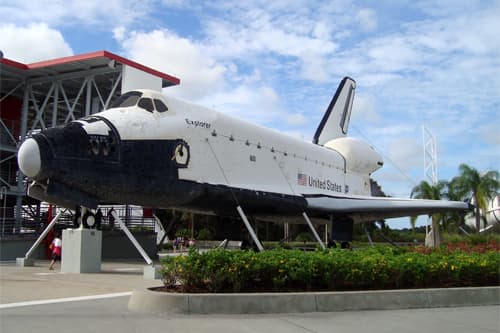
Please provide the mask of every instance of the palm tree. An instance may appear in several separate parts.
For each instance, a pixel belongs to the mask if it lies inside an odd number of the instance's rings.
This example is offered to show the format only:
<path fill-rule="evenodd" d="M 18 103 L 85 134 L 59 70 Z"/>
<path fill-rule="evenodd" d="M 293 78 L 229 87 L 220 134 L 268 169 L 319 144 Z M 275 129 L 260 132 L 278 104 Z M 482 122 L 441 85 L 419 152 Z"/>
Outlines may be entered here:
<path fill-rule="evenodd" d="M 437 184 L 433 185 L 425 181 L 421 181 L 419 185 L 415 186 L 412 190 L 411 195 L 412 198 L 422 199 L 439 200 L 444 200 L 447 196 L 447 191 L 449 183 L 441 179 Z"/>
<path fill-rule="evenodd" d="M 458 232 L 460 230 L 459 228 L 465 224 L 465 218 L 466 214 L 463 212 L 459 212 L 456 211 L 452 212 L 447 212 L 447 218 L 448 232 L 451 224 L 455 226 L 454 230 Z M 453 201 L 464 201 L 465 199 L 458 191 L 455 178 L 449 183 L 448 188 L 447 199 Z"/>
<path fill-rule="evenodd" d="M 437 184 L 433 185 L 425 181 L 421 181 L 419 185 L 415 186 L 412 190 L 411 195 L 412 198 L 422 199 L 439 200 L 445 199 L 447 196 L 447 191 L 449 184 L 447 181 L 441 180 Z M 432 228 L 434 235 L 434 244 L 437 245 L 439 241 L 439 226 L 441 221 L 445 225 L 445 215 L 437 213 L 434 214 L 432 214 Z M 410 221 L 414 229 L 416 217 L 411 217 Z"/>
<path fill-rule="evenodd" d="M 476 169 L 462 163 L 459 167 L 460 174 L 452 180 L 452 185 L 456 190 L 458 195 L 459 195 L 463 198 L 473 198 L 475 204 L 474 211 L 477 233 L 480 229 L 481 208 L 485 212 L 489 200 L 496 196 L 500 188 L 499 175 L 499 171 L 489 171 L 481 175 Z"/>

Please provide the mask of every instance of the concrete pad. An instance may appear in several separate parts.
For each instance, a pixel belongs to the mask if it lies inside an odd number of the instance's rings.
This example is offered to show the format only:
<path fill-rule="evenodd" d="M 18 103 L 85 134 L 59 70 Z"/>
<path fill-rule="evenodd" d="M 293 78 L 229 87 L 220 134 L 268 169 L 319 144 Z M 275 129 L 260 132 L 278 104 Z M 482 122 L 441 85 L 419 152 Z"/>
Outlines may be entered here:
<path fill-rule="evenodd" d="M 144 266 L 143 273 L 144 279 L 155 280 L 161 279 L 162 277 L 161 270 L 161 266 L 147 265 L 148 266 Z"/>
<path fill-rule="evenodd" d="M 20 267 L 13 262 L 0 264 L 0 304 L 35 301 L 42 300 L 116 293 L 131 292 L 135 289 L 162 285 L 161 280 L 145 280 L 142 273 L 145 262 L 131 261 L 125 261 L 103 262 L 101 266 L 101 272 L 81 274 L 65 273 L 60 273 L 60 262 L 56 263 L 54 270 L 49 270 L 49 260 L 34 260 L 34 266 Z"/>
<path fill-rule="evenodd" d="M 34 260 L 32 259 L 26 258 L 22 257 L 24 258 L 16 258 L 16 266 L 21 267 L 30 267 L 34 266 Z"/>

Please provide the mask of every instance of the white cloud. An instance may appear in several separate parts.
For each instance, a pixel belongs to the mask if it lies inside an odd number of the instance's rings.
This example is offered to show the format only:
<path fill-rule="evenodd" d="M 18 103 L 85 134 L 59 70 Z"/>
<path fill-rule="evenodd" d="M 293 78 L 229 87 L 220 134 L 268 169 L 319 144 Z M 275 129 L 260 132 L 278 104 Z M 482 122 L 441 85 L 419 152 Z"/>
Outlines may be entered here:
<path fill-rule="evenodd" d="M 329 80 L 328 72 L 325 68 L 327 65 L 326 61 L 323 56 L 322 56 L 310 51 L 305 51 L 301 56 L 302 64 L 301 73 L 301 77 L 311 81 L 318 82 L 325 82 Z"/>
<path fill-rule="evenodd" d="M 414 66 L 419 64 L 422 59 L 422 55 L 420 53 L 408 40 L 408 38 L 397 36 L 389 36 L 389 37 L 377 39 L 373 41 L 366 53 L 374 65 L 377 66 L 377 71 L 384 71 L 391 72 L 404 70 L 410 67 L 414 68 Z"/>
<path fill-rule="evenodd" d="M 478 129 L 481 138 L 485 144 L 491 144 L 495 146 L 497 146 L 498 150 L 497 151 L 497 155 L 500 159 L 500 126 L 498 123 L 498 118 L 496 119 L 492 119 L 492 123 L 485 124 L 485 125 Z"/>
<path fill-rule="evenodd" d="M 362 122 L 368 126 L 374 126 L 380 123 L 381 118 L 379 112 L 377 112 L 377 100 L 375 96 L 368 94 L 355 94 L 355 95 L 350 123 L 352 125 Z"/>
<path fill-rule="evenodd" d="M 117 26 L 119 27 L 115 27 L 112 31 L 113 35 L 113 37 L 116 41 L 121 42 L 123 41 L 125 37 L 126 29 L 124 26 Z"/>
<path fill-rule="evenodd" d="M 290 114 L 286 120 L 288 124 L 289 123 L 291 125 L 297 126 L 305 124 L 307 120 L 305 116 L 303 114 L 299 113 L 294 113 L 296 114 Z"/>
<path fill-rule="evenodd" d="M 332 36 L 333 28 L 331 24 L 327 21 L 318 21 L 314 26 L 312 31 L 312 35 L 316 38 L 320 39 L 321 40 L 330 40 Z"/>
<path fill-rule="evenodd" d="M 44 22 L 53 26 L 63 25 L 67 26 L 84 24 L 93 26 L 93 28 L 108 28 L 119 25 L 128 25 L 151 12 L 153 3 L 153 0 L 91 0 L 79 1 L 75 0 L 65 1 L 41 0 L 34 1 L 28 0 L 3 0 L 0 9 L 0 16 L 5 23 L 26 24 L 33 22 Z"/>
<path fill-rule="evenodd" d="M 12 24 L 0 25 L 0 47 L 4 53 L 4 57 L 17 61 L 25 63 L 29 63 L 72 55 L 73 51 L 60 32 L 49 27 L 44 23 L 33 23 L 25 27 L 21 27 Z"/>
<path fill-rule="evenodd" d="M 224 74 L 227 70 L 226 66 L 212 58 L 204 51 L 203 46 L 185 38 L 182 38 L 167 30 L 155 30 L 150 32 L 133 32 L 126 36 L 122 42 L 123 47 L 131 58 L 159 70 L 181 78 L 181 85 L 176 87 L 169 88 L 169 92 L 183 98 L 190 99 L 199 99 L 216 91 L 221 87 L 225 85 Z"/>
<path fill-rule="evenodd" d="M 213 91 L 202 99 L 198 101 L 200 104 L 205 105 L 239 118 L 255 123 L 263 125 L 269 124 L 278 119 L 282 119 L 285 115 L 282 111 L 279 97 L 272 87 L 262 86 L 254 86 L 240 85 L 235 87 L 226 89 L 221 89 L 217 91 Z"/>
<path fill-rule="evenodd" d="M 299 33 L 292 28 L 286 29 L 281 25 L 277 24 L 269 14 L 263 11 L 256 10 L 246 14 L 245 20 L 251 23 L 245 24 L 218 19 L 214 19 L 208 23 L 207 30 L 213 54 L 219 56 L 233 57 L 248 54 L 252 55 L 269 52 L 284 56 L 291 56 L 300 58 L 303 54 L 314 53 L 321 55 L 329 54 L 335 50 L 337 46 L 333 41 L 321 39 L 317 37 L 318 31 L 315 32 L 316 37 L 310 34 L 310 30 L 316 27 L 312 25 L 307 33 Z M 295 23 L 292 27 L 301 26 L 298 18 L 292 18 Z"/>
<path fill-rule="evenodd" d="M 481 6 L 481 0 L 442 0 L 438 1 L 428 0 L 421 0 L 413 2 L 413 5 L 421 10 L 425 13 L 432 16 L 437 17 L 449 17 L 450 15 L 455 16 L 460 15 L 466 13 L 474 12 L 477 8 Z"/>
<path fill-rule="evenodd" d="M 359 22 L 360 26 L 363 31 L 372 31 L 376 29 L 378 24 L 377 20 L 376 13 L 373 9 L 364 8 L 359 10 L 356 16 L 356 17 Z"/>
<path fill-rule="evenodd" d="M 397 163 L 397 166 L 406 170 L 416 167 L 420 168 L 423 160 L 423 151 L 422 144 L 420 136 L 402 137 L 398 135 L 396 139 L 390 140 L 388 154 L 391 160 Z M 382 132 L 381 135 L 385 135 Z"/>
<path fill-rule="evenodd" d="M 252 122 L 268 126 L 276 122 L 284 123 L 294 127 L 306 123 L 306 118 L 300 113 L 284 111 L 281 103 L 281 99 L 275 89 L 262 82 L 260 71 L 257 69 L 247 74 L 240 73 L 237 66 L 233 63 L 210 55 L 209 46 L 183 38 L 168 30 L 155 30 L 150 32 L 132 32 L 127 35 L 122 36 L 121 44 L 131 58 L 139 62 L 180 78 L 181 84 L 175 87 L 170 87 L 166 90 L 167 94 L 175 96 L 217 109 Z"/>
<path fill-rule="evenodd" d="M 325 68 L 326 58 L 332 55 L 339 46 L 332 38 L 334 28 L 330 17 L 317 17 L 317 12 L 310 12 L 312 6 L 269 2 L 256 5 L 241 4 L 244 8 L 239 10 L 239 4 L 231 8 L 229 14 L 216 17 L 210 17 L 205 20 L 205 31 L 207 37 L 204 43 L 212 56 L 222 59 L 231 59 L 238 58 L 239 61 L 263 68 L 270 63 L 273 72 L 285 70 L 299 77 L 316 82 L 324 82 L 328 80 L 328 72 Z M 290 66 L 291 61 L 295 64 Z M 305 15 L 300 15 L 303 11 Z"/>
<path fill-rule="evenodd" d="M 190 0 L 162 0 L 163 5 L 167 6 L 165 7 L 180 8 L 189 6 L 193 5 L 192 4 Z"/>

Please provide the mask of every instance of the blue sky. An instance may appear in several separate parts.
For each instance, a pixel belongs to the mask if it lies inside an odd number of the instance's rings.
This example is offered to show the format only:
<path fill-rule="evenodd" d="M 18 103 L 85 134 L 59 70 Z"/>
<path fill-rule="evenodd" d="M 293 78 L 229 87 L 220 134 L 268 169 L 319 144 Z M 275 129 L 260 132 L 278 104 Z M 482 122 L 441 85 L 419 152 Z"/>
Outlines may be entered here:
<path fill-rule="evenodd" d="M 345 0 L 319 1 L 304 0 L 192 1 L 186 0 L 96 1 L 3 0 L 0 4 L 0 48 L 7 58 L 26 63 L 105 49 L 181 78 L 181 86 L 166 89 L 166 93 L 214 108 L 306 140 L 310 140 L 340 80 L 345 76 L 352 76 L 357 82 L 355 104 L 351 122 L 350 135 L 367 139 L 385 156 L 385 167 L 373 174 L 387 194 L 408 197 L 412 187 L 423 179 L 422 124 L 436 136 L 438 147 L 438 178 L 448 180 L 457 175 L 459 163 L 466 163 L 482 171 L 500 168 L 500 1 L 448 0 L 355 1 Z M 398 220 L 393 226 L 409 226 L 407 220 Z"/>

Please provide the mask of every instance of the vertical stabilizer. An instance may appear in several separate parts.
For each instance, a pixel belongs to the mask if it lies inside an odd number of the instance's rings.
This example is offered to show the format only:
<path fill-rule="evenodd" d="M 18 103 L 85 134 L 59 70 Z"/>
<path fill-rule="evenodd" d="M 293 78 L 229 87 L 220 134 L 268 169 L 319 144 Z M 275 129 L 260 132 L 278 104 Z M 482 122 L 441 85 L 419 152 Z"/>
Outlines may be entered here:
<path fill-rule="evenodd" d="M 322 145 L 331 140 L 336 138 L 345 137 L 347 133 L 352 107 L 354 97 L 354 93 L 356 85 L 355 81 L 351 78 L 345 77 L 339 85 L 334 96 L 327 109 L 324 116 L 319 125 L 314 136 L 313 143 Z"/>

